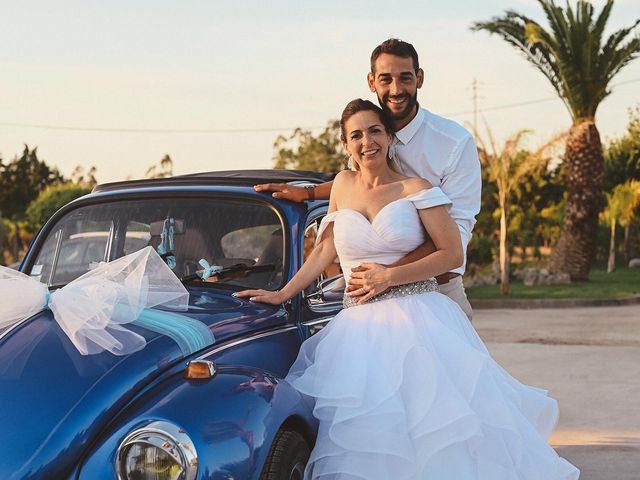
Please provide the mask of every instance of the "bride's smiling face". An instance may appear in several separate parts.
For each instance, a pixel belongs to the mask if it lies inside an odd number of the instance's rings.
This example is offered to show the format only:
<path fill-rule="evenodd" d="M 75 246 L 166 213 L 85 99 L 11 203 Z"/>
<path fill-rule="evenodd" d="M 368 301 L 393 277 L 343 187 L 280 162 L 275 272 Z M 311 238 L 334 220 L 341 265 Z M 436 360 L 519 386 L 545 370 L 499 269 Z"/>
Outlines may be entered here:
<path fill-rule="evenodd" d="M 389 146 L 391 142 L 391 137 L 387 132 L 377 113 L 372 111 L 362 111 L 353 115 L 346 121 L 344 126 L 345 134 L 345 140 L 344 147 L 351 156 L 354 162 L 360 167 L 374 167 L 379 164 L 387 164 L 387 154 Z"/>

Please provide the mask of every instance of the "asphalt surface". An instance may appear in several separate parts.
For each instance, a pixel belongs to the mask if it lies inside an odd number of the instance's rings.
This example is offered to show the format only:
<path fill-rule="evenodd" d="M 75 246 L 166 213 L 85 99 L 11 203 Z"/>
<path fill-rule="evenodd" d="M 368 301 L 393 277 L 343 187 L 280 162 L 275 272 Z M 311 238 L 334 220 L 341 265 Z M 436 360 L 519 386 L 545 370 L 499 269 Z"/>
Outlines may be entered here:
<path fill-rule="evenodd" d="M 474 326 L 497 361 L 515 377 L 524 383 L 548 389 L 551 395 L 559 401 L 560 417 L 558 427 L 549 440 L 558 452 L 581 470 L 581 480 L 640 480 L 640 305 L 625 306 L 526 310 L 504 309 L 474 311 Z"/>

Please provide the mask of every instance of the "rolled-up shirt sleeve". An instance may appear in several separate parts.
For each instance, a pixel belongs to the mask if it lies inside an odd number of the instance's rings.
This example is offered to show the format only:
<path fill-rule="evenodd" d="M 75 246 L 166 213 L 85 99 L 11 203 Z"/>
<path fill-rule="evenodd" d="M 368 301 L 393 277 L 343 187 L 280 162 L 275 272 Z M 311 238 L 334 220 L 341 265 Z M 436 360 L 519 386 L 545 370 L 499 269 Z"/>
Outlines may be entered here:
<path fill-rule="evenodd" d="M 481 174 L 477 148 L 473 138 L 469 135 L 458 144 L 453 150 L 440 186 L 451 200 L 452 204 L 449 213 L 459 228 L 465 259 L 463 266 L 453 271 L 462 274 L 466 263 L 466 251 L 471 238 L 473 228 L 476 222 L 475 216 L 480 212 L 481 198 Z"/>

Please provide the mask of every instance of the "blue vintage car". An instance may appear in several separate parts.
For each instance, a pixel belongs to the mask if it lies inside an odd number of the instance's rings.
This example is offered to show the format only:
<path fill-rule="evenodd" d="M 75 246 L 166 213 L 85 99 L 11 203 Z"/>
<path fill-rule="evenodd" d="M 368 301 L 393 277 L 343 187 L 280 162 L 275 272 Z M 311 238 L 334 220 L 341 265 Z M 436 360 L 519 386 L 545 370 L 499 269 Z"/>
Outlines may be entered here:
<path fill-rule="evenodd" d="M 308 454 L 314 443 L 316 427 L 308 401 L 283 381 L 304 339 L 321 329 L 341 308 L 341 275 L 330 270 L 305 292 L 280 307 L 258 304 L 232 297 L 233 292 L 248 288 L 279 289 L 299 269 L 315 238 L 319 222 L 326 213 L 328 202 L 290 203 L 253 191 L 252 184 L 273 181 L 306 184 L 327 181 L 326 175 L 306 172 L 268 170 L 211 173 L 106 184 L 96 187 L 92 193 L 65 206 L 38 233 L 20 270 L 55 290 L 87 272 L 97 262 L 112 260 L 148 246 L 158 249 L 190 292 L 189 310 L 183 314 L 184 321 L 204 325 L 214 336 L 207 346 L 194 349 L 185 333 L 166 334 L 137 323 L 130 327 L 148 340 L 144 349 L 122 357 L 107 352 L 81 356 L 47 309 L 0 332 L 0 479 L 161 480 L 301 479 Z M 220 270 L 212 278 L 201 280 L 202 259 Z M 168 221 L 172 226 L 169 252 L 165 247 Z M 20 302 L 13 298 L 1 298 L 1 302 Z"/>

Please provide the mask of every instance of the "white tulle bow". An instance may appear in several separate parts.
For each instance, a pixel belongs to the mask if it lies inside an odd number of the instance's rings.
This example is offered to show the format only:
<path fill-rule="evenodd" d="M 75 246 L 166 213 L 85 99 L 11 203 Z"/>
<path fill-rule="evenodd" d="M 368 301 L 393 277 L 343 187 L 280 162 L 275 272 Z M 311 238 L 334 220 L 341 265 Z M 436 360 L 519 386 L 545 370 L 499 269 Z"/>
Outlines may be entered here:
<path fill-rule="evenodd" d="M 146 341 L 142 336 L 123 326 L 137 319 L 143 309 L 160 306 L 173 310 L 188 310 L 189 293 L 152 247 L 146 248 L 108 263 L 103 263 L 65 286 L 50 293 L 45 285 L 25 274 L 0 266 L 0 329 L 4 328 L 29 317 L 48 307 L 52 311 L 56 321 L 81 354 L 86 355 L 108 351 L 116 355 L 125 355 L 144 348 Z"/>

